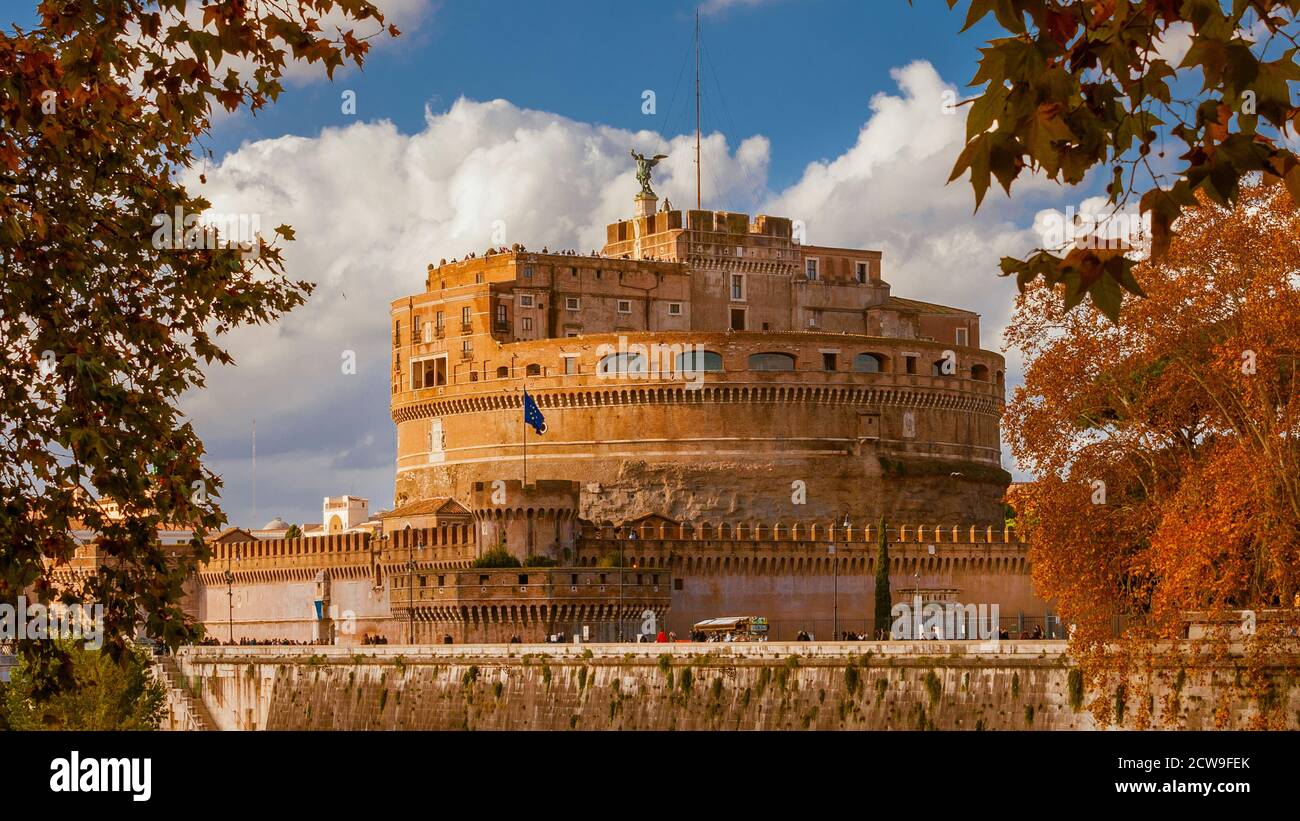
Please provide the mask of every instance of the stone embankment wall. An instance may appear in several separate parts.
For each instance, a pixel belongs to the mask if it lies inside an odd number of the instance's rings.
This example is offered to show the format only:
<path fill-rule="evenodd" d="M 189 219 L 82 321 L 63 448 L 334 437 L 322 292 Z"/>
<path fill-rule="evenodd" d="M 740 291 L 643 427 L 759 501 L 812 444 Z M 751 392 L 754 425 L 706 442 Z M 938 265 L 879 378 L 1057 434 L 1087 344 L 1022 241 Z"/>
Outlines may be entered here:
<path fill-rule="evenodd" d="M 679 729 L 1099 729 L 1085 705 L 1093 698 L 1114 696 L 1082 692 L 1079 674 L 1072 675 L 1063 642 L 1010 641 L 993 646 L 947 642 L 703 644 L 381 646 L 356 648 L 198 647 L 181 651 L 179 665 L 220 729 Z M 1176 692 L 1158 694 L 1153 701 L 1176 716 L 1172 726 L 1207 730 L 1216 726 L 1216 713 L 1231 727 L 1250 727 L 1261 705 L 1229 696 L 1213 670 L 1190 670 L 1180 674 Z M 1293 729 L 1300 714 L 1300 688 L 1292 679 L 1274 705 Z"/>

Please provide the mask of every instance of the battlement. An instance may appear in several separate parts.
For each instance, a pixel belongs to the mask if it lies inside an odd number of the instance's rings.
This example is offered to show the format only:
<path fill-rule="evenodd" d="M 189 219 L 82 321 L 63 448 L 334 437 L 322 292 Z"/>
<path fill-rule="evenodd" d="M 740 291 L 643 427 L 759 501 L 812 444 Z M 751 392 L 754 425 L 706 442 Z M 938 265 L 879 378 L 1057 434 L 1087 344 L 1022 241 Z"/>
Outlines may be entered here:
<path fill-rule="evenodd" d="M 769 524 L 748 522 L 727 523 L 705 522 L 697 524 L 692 522 L 675 523 L 660 521 L 622 527 L 583 525 L 580 535 L 583 540 L 593 542 L 633 539 L 668 541 L 824 542 L 829 543 L 875 545 L 881 536 L 878 525 L 851 525 L 847 528 L 833 523 L 811 522 L 774 522 Z M 910 543 L 1026 545 L 1026 539 L 1012 527 L 912 524 L 894 528 L 886 527 L 886 540 L 890 545 Z"/>

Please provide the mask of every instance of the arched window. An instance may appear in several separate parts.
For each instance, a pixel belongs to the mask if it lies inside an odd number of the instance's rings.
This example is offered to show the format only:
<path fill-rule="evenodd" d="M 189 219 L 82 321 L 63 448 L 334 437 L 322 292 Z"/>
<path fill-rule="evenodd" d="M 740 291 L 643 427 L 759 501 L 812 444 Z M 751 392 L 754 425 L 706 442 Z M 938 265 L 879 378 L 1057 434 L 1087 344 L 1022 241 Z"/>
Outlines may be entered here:
<path fill-rule="evenodd" d="M 509 368 L 506 366 L 501 366 L 496 369 L 496 374 L 497 378 L 501 379 L 509 377 Z"/>
<path fill-rule="evenodd" d="M 531 376 L 537 376 L 541 374 L 541 365 L 533 363 L 526 366 L 526 375 Z"/>
<path fill-rule="evenodd" d="M 676 362 L 676 371 L 681 372 L 719 372 L 723 371 L 722 357 L 715 352 L 705 351 L 688 351 L 678 355 Z"/>
<path fill-rule="evenodd" d="M 971 379 L 981 381 L 989 381 L 989 371 L 987 366 L 980 364 L 973 364 L 971 370 Z"/>
<path fill-rule="evenodd" d="M 853 366 L 853 370 L 858 372 L 873 373 L 879 373 L 883 371 L 884 356 L 873 353 L 859 353 L 854 359 Z"/>
<path fill-rule="evenodd" d="M 614 353 L 606 356 L 601 359 L 598 366 L 598 374 L 603 375 L 638 374 L 645 373 L 647 368 L 645 357 L 638 353 Z"/>
<path fill-rule="evenodd" d="M 751 355 L 748 359 L 749 370 L 776 371 L 790 371 L 795 369 L 795 357 L 789 354 L 776 352 L 766 352 Z"/>
<path fill-rule="evenodd" d="M 1003 371 L 999 370 L 995 373 L 995 380 L 998 387 L 1003 387 L 1004 383 L 1004 375 Z"/>

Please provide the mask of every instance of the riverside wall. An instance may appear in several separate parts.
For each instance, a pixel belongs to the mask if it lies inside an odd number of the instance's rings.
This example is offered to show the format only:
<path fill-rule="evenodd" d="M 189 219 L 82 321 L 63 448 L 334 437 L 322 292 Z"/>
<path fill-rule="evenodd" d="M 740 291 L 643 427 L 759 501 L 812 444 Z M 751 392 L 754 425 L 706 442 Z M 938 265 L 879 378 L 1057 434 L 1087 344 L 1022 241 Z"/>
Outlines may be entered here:
<path fill-rule="evenodd" d="M 1073 669 L 1062 641 L 1004 641 L 993 644 L 931 641 L 913 642 L 710 644 L 493 645 L 325 647 L 198 647 L 182 649 L 177 659 L 190 691 L 201 698 L 218 729 L 425 730 L 506 729 L 591 730 L 828 730 L 832 729 L 1079 730 L 1135 727 L 1142 710 L 1131 703 L 1122 722 L 1102 727 L 1086 707 L 1095 698 L 1115 699 L 1114 692 L 1088 692 Z M 1300 719 L 1300 682 L 1283 671 L 1267 704 L 1235 693 L 1230 669 L 1196 667 L 1162 670 L 1149 706 L 1168 727 L 1188 729 L 1257 727 L 1268 716 L 1293 730 Z"/>

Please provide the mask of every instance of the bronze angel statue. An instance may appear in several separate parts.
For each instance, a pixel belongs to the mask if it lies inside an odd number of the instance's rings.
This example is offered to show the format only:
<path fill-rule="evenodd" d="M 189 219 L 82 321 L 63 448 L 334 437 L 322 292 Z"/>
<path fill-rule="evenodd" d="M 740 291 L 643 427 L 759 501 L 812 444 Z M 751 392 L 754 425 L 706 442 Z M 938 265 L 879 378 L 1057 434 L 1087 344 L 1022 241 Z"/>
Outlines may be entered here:
<path fill-rule="evenodd" d="M 656 197 L 651 187 L 651 169 L 663 159 L 666 159 L 668 155 L 658 154 L 648 159 L 644 154 L 638 154 L 635 150 L 631 150 L 630 154 L 636 160 L 638 168 L 636 178 L 641 186 L 641 196 Z"/>

